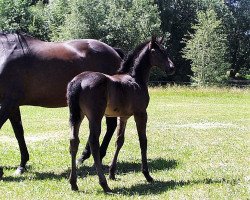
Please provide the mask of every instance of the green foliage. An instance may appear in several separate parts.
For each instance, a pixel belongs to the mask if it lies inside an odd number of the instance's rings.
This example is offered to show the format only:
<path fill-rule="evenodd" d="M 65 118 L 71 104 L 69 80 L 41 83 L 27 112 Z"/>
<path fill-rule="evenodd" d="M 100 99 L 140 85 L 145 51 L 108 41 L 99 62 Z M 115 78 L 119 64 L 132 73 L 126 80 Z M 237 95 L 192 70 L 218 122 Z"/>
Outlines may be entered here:
<path fill-rule="evenodd" d="M 179 82 L 188 82 L 193 75 L 190 60 L 183 57 L 182 53 L 187 41 L 183 42 L 183 38 L 188 34 L 193 34 L 195 29 L 191 26 L 198 23 L 199 12 L 206 12 L 211 9 L 216 13 L 216 20 L 220 21 L 220 30 L 226 35 L 228 43 L 228 54 L 222 55 L 224 61 L 231 64 L 230 68 L 244 76 L 248 73 L 250 66 L 250 0 L 239 0 L 234 4 L 225 4 L 225 0 L 118 0 L 95 0 L 91 1 L 87 0 L 55 0 L 51 1 L 43 0 L 0 0 L 0 30 L 11 32 L 19 31 L 28 33 L 33 36 L 43 40 L 52 41 L 60 41 L 68 39 L 85 38 L 95 38 L 107 43 L 112 46 L 116 46 L 121 48 L 126 51 L 132 50 L 137 44 L 142 42 L 153 34 L 160 35 L 170 33 L 169 39 L 167 43 L 170 50 L 170 55 L 177 68 L 176 75 L 167 77 L 163 74 L 156 71 L 151 75 L 151 80 L 173 80 Z"/>
<path fill-rule="evenodd" d="M 69 13 L 70 13 L 70 8 L 69 6 L 71 1 L 69 0 L 53 0 L 52 2 L 45 6 L 44 13 L 45 11 L 45 16 L 47 16 L 47 20 L 49 25 L 50 34 L 50 38 L 52 41 L 56 41 L 61 39 L 60 36 L 60 34 L 64 34 L 62 32 L 62 27 L 64 26 L 66 18 L 67 18 Z M 76 22 L 73 23 L 73 24 L 68 27 L 68 29 L 72 29 L 76 28 L 74 26 Z"/>
<path fill-rule="evenodd" d="M 28 32 L 29 28 L 28 27 L 30 22 L 31 16 L 30 9 L 29 11 L 29 6 L 31 2 L 30 0 L 14 0 L 16 1 L 10 0 L 0 0 L 0 29 L 3 31 L 7 31 L 12 32 L 17 31 L 24 32 Z"/>
<path fill-rule="evenodd" d="M 230 64 L 227 60 L 227 53 L 228 49 L 227 36 L 224 32 L 221 20 L 218 20 L 215 11 L 211 9 L 206 11 L 202 11 L 198 12 L 198 24 L 192 25 L 195 33 L 189 35 L 191 39 L 186 41 L 186 46 L 184 49 L 184 57 L 192 61 L 191 67 L 194 74 L 192 78 L 195 83 L 199 85 L 218 84 L 222 83 L 226 76 L 226 72 L 229 68 Z"/>
<path fill-rule="evenodd" d="M 103 40 L 107 42 L 116 46 L 121 46 L 126 50 L 130 50 L 138 44 L 145 40 L 152 35 L 157 33 L 158 35 L 161 34 L 159 12 L 156 5 L 154 5 L 152 0 L 130 1 L 126 1 L 118 0 L 114 4 L 110 4 L 110 11 L 105 20 L 105 29 L 107 34 Z"/>
<path fill-rule="evenodd" d="M 112 0 L 100 1 L 75 0 L 70 3 L 71 12 L 66 18 L 66 20 L 59 37 L 63 39 L 76 38 L 92 38 L 99 39 L 114 46 L 118 46 L 126 50 L 130 50 L 137 44 L 143 41 L 154 33 L 160 33 L 160 24 L 159 13 L 156 6 L 154 5 L 152 0 L 130 1 L 114 1 Z"/>
<path fill-rule="evenodd" d="M 33 36 L 40 39 L 45 40 L 50 40 L 50 36 L 51 32 L 50 26 L 44 4 L 43 5 L 42 1 L 39 1 L 37 4 L 30 7 L 31 16 L 31 20 L 28 27 L 28 32 Z"/>
<path fill-rule="evenodd" d="M 230 10 L 232 11 L 234 19 L 233 30 L 231 33 L 231 39 L 230 48 L 232 56 L 232 68 L 236 70 L 234 71 L 239 71 L 243 72 L 244 71 L 245 76 L 248 70 L 250 70 L 250 13 L 249 15 L 250 9 L 250 1 L 248 0 L 241 0 L 236 3 L 230 6 Z"/>

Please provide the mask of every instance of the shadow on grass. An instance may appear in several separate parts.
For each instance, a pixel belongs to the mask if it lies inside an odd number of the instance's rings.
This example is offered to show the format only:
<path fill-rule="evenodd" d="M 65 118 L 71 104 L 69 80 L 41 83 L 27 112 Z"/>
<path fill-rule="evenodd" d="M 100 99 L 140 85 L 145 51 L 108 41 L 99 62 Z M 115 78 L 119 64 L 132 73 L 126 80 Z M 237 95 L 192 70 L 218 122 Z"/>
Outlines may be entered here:
<path fill-rule="evenodd" d="M 208 178 L 201 180 L 194 180 L 180 181 L 176 180 L 164 181 L 158 181 L 156 180 L 152 183 L 148 183 L 146 182 L 134 185 L 130 187 L 117 187 L 113 189 L 112 195 L 123 195 L 128 196 L 141 195 L 156 194 L 160 194 L 169 190 L 174 190 L 178 188 L 192 185 L 207 184 L 221 184 L 228 183 L 232 185 L 238 184 L 239 180 L 233 179 L 228 180 L 224 178 L 218 178 L 216 179 Z M 68 179 L 69 174 L 71 169 L 69 169 L 61 173 L 57 174 L 53 172 L 32 172 L 29 174 L 22 176 L 13 176 L 3 177 L 2 180 L 6 182 L 19 182 L 27 180 L 27 179 L 32 180 L 63 180 Z M 176 160 L 165 160 L 160 158 L 153 160 L 149 160 L 149 165 L 151 170 L 154 171 L 163 170 L 167 170 L 176 168 L 178 164 Z M 136 172 L 140 171 L 140 163 L 122 162 L 118 164 L 119 173 L 127 173 L 132 171 Z M 90 174 L 96 175 L 95 169 L 93 167 L 83 166 L 79 169 L 87 172 L 89 176 Z M 11 170 L 17 168 L 13 167 L 5 166 L 2 168 Z"/>
<path fill-rule="evenodd" d="M 152 183 L 137 184 L 132 186 L 128 188 L 117 188 L 113 189 L 113 193 L 116 194 L 120 194 L 128 196 L 139 195 L 158 194 L 165 192 L 169 190 L 174 190 L 180 187 L 191 185 L 206 184 L 217 184 L 226 183 L 237 184 L 238 180 L 229 180 L 231 181 L 221 178 L 223 179 L 206 179 L 202 180 L 184 181 L 173 181 L 175 180 L 167 181 L 155 181 Z"/>
<path fill-rule="evenodd" d="M 155 171 L 168 170 L 173 169 L 177 167 L 178 163 L 176 160 L 167 160 L 160 158 L 158 158 L 153 160 L 149 159 L 148 160 L 149 171 Z M 132 172 L 140 172 L 141 170 L 141 163 L 133 162 L 126 162 L 122 161 L 124 162 L 118 162 L 117 165 L 117 170 L 116 174 L 122 174 Z M 94 167 L 91 167 L 81 166 L 78 170 L 80 176 L 83 177 L 91 175 L 96 175 L 96 171 Z M 104 173 L 107 174 L 109 173 L 109 168 L 106 164 L 105 166 L 103 166 Z"/>
<path fill-rule="evenodd" d="M 16 181 L 18 182 L 26 179 L 39 180 L 50 180 L 55 179 L 59 180 L 62 179 L 66 179 L 68 178 L 70 173 L 70 169 L 66 170 L 61 173 L 47 172 L 34 172 L 29 166 L 27 167 L 28 171 L 33 175 L 26 174 L 26 173 L 22 176 L 13 176 L 3 177 L 2 180 L 11 182 L 12 181 Z M 150 160 L 149 158 L 148 163 L 150 171 L 152 171 L 167 170 L 176 168 L 178 164 L 176 160 L 167 160 L 160 158 L 156 158 L 158 159 Z M 140 172 L 141 170 L 141 163 L 132 162 L 122 162 L 117 164 L 117 174 L 121 174 L 131 172 Z M 94 167 L 85 166 L 83 165 L 77 170 L 78 172 L 78 176 L 83 177 L 96 175 L 96 171 Z M 11 170 L 15 170 L 17 168 L 15 167 L 3 166 L 3 169 Z M 108 166 L 104 166 L 104 170 L 105 174 L 108 174 Z"/>

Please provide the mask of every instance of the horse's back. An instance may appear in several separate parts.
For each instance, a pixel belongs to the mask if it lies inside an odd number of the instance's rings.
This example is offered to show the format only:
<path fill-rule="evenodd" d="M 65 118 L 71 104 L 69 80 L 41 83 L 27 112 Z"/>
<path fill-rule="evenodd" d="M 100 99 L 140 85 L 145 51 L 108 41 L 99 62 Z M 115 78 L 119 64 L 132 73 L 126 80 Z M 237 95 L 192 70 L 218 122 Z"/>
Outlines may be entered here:
<path fill-rule="evenodd" d="M 13 88 L 23 94 L 19 101 L 21 105 L 29 105 L 49 107 L 59 107 L 66 106 L 66 98 L 65 96 L 67 83 L 76 75 L 84 71 L 99 71 L 108 74 L 114 74 L 119 67 L 122 60 L 113 48 L 103 43 L 96 40 L 75 40 L 64 42 L 45 42 L 32 38 L 27 38 L 22 43 L 22 48 L 16 48 L 13 42 L 14 48 L 8 47 L 9 54 L 0 55 L 0 99 L 6 92 L 11 95 Z"/>
<path fill-rule="evenodd" d="M 86 71 L 96 71 L 108 74 L 114 74 L 120 66 L 122 59 L 119 54 L 115 49 L 108 45 L 104 43 L 97 40 L 91 39 L 83 39 L 81 40 L 74 40 L 65 42 L 64 45 L 73 49 L 81 54 L 87 55 L 88 57 L 87 67 Z M 111 66 L 115 66 L 116 67 L 111 67 Z"/>

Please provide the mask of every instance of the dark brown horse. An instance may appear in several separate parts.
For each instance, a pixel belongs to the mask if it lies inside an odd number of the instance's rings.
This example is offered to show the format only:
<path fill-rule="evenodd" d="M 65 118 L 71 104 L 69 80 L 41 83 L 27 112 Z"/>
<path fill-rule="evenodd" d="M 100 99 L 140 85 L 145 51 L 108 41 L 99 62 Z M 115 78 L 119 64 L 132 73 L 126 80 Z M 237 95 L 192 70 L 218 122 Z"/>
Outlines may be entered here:
<path fill-rule="evenodd" d="M 154 38 L 140 45 L 131 53 L 118 72 L 118 74 L 112 76 L 96 72 L 84 72 L 77 76 L 68 84 L 67 95 L 70 113 L 70 123 L 71 129 L 70 148 L 72 167 L 70 177 L 70 182 L 72 190 L 78 190 L 76 171 L 76 165 L 75 161 L 79 143 L 79 130 L 82 119 L 86 116 L 89 122 L 90 133 L 88 139 L 94 159 L 97 172 L 99 178 L 99 182 L 105 192 L 111 191 L 104 176 L 101 165 L 99 149 L 99 139 L 101 128 L 101 121 L 104 115 L 115 117 L 120 117 L 116 146 L 116 151 L 110 167 L 109 176 L 111 179 L 115 179 L 116 164 L 119 152 L 124 142 L 124 136 L 126 124 L 129 117 L 133 115 L 136 123 L 140 143 L 142 160 L 142 171 L 147 181 L 150 182 L 154 180 L 149 174 L 147 162 L 147 143 L 146 132 L 147 114 L 146 110 L 149 102 L 148 83 L 149 74 L 151 67 L 156 66 L 162 68 L 168 74 L 174 73 L 174 66 L 168 56 L 167 50 L 163 48 L 160 42 Z"/>
<path fill-rule="evenodd" d="M 29 158 L 29 154 L 25 143 L 24 134 L 19 106 L 23 105 L 27 105 L 47 107 L 62 107 L 67 106 L 66 97 L 66 91 L 67 83 L 76 75 L 84 71 L 97 71 L 109 74 L 114 74 L 120 66 L 122 60 L 118 53 L 113 48 L 99 41 L 88 39 L 63 42 L 44 42 L 29 36 L 25 36 L 21 34 L 8 34 L 0 33 L 0 129 L 5 122 L 9 119 L 11 123 L 20 148 L 21 156 L 21 162 L 16 172 L 18 174 L 22 173 Z M 107 139 L 103 148 L 102 158 L 105 154 L 108 143 L 116 127 L 116 118 L 109 118 L 107 121 Z M 90 151 L 87 149 L 81 159 L 82 160 L 90 156 Z M 0 179 L 3 170 L 0 167 Z"/>

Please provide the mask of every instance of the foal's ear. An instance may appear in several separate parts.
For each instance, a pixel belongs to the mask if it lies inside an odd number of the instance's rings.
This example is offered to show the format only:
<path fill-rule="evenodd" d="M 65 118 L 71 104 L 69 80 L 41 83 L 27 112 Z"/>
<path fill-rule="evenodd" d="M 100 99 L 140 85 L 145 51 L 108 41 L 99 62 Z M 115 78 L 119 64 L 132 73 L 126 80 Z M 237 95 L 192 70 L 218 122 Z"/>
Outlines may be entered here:
<path fill-rule="evenodd" d="M 160 39 L 159 43 L 162 44 L 164 40 L 164 36 L 163 35 Z"/>
<path fill-rule="evenodd" d="M 157 40 L 156 36 L 153 35 L 149 44 L 149 49 L 153 49 L 154 47 L 154 45 Z"/>
<path fill-rule="evenodd" d="M 151 42 L 153 43 L 157 41 L 157 38 L 154 34 L 151 38 Z"/>

